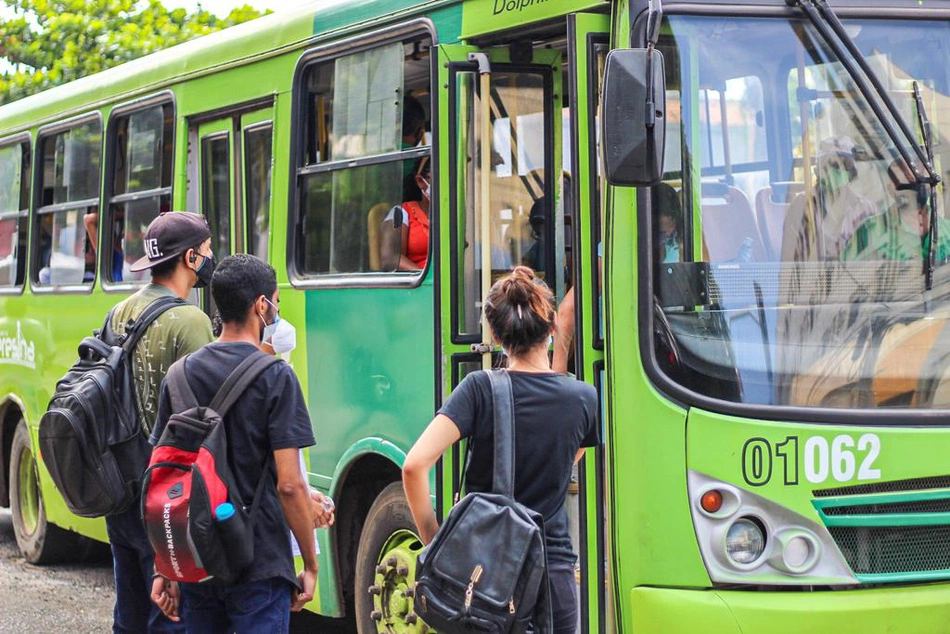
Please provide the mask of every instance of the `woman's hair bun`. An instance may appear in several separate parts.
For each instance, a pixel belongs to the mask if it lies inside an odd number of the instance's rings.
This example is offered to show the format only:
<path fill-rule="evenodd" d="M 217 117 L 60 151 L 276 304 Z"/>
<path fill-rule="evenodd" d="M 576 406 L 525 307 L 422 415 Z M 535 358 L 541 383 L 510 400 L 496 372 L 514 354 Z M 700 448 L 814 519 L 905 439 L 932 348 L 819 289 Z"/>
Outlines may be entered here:
<path fill-rule="evenodd" d="M 511 277 L 519 277 L 531 281 L 535 280 L 535 274 L 534 270 L 528 267 L 523 265 L 519 265 L 514 268 L 511 273 Z"/>
<path fill-rule="evenodd" d="M 508 302 L 515 306 L 527 306 L 531 304 L 533 296 L 536 292 L 535 285 L 535 277 L 533 269 L 523 266 L 517 266 L 509 275 L 507 279 L 503 281 L 502 290 Z"/>

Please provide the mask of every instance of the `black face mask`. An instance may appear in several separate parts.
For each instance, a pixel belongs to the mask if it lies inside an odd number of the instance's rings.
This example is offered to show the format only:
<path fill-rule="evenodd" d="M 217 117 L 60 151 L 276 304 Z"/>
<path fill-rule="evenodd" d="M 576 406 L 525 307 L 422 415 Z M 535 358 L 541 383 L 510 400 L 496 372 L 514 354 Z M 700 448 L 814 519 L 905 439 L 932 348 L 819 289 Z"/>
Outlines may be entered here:
<path fill-rule="evenodd" d="M 196 271 L 197 279 L 194 285 L 195 288 L 203 288 L 210 285 L 212 277 L 216 264 L 213 254 L 208 256 L 203 256 L 203 261 Z"/>

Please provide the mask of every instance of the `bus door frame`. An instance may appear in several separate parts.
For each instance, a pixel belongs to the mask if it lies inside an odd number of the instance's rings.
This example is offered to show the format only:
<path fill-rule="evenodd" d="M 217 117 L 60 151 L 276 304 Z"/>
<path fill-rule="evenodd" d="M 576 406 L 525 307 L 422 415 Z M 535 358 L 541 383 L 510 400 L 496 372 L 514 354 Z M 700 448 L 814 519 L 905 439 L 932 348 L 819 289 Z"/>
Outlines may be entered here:
<path fill-rule="evenodd" d="M 601 418 L 605 410 L 603 404 L 604 349 L 601 266 L 598 244 L 603 238 L 606 188 L 601 175 L 597 125 L 599 121 L 597 114 L 603 69 L 602 60 L 609 49 L 610 16 L 603 14 L 578 13 L 567 16 L 568 30 L 568 80 L 570 84 L 570 111 L 572 167 L 571 185 L 574 203 L 572 265 L 575 298 L 575 328 L 574 349 L 575 373 L 578 378 L 596 386 L 601 399 Z M 603 446 L 588 451 L 578 466 L 580 543 L 575 545 L 580 555 L 580 620 L 582 633 L 617 631 L 611 622 L 609 606 L 612 599 L 608 586 L 608 542 L 605 479 L 606 462 Z M 602 441 L 605 427 L 601 419 Z"/>

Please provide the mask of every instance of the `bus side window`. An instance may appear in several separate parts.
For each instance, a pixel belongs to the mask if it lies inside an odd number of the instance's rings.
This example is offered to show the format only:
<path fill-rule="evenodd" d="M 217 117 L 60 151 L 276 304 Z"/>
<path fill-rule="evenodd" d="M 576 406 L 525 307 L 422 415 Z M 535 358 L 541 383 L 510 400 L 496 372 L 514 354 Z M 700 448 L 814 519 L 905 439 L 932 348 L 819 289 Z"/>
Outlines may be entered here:
<path fill-rule="evenodd" d="M 425 267 L 428 255 L 429 198 L 431 181 L 429 159 L 430 82 L 429 37 L 424 36 L 330 59 L 320 59 L 308 64 L 297 87 L 305 127 L 300 136 L 305 139 L 298 165 L 300 232 L 296 237 L 296 274 L 310 278 L 332 275 L 403 272 L 415 276 Z"/>
<path fill-rule="evenodd" d="M 265 260 L 268 258 L 269 215 L 271 195 L 272 151 L 273 128 L 270 123 L 245 129 L 243 146 L 244 150 L 245 207 L 246 213 L 245 224 L 247 228 L 247 252 Z"/>
<path fill-rule="evenodd" d="M 144 255 L 143 239 L 146 227 L 159 213 L 171 210 L 172 170 L 174 151 L 174 111 L 171 103 L 167 102 L 117 116 L 110 126 L 111 175 L 107 180 L 106 197 L 109 201 L 109 219 L 102 234 L 107 255 L 103 259 L 103 279 L 115 283 L 149 281 L 148 271 L 134 273 L 129 270 L 130 265 Z"/>
<path fill-rule="evenodd" d="M 102 125 L 100 119 L 88 119 L 66 130 L 45 134 L 41 131 L 38 143 L 40 152 L 39 197 L 36 203 L 36 228 L 34 247 L 33 283 L 39 286 L 65 286 L 92 285 L 96 271 L 96 241 L 94 228 L 98 222 L 101 168 L 102 139 Z"/>
<path fill-rule="evenodd" d="M 31 166 L 31 154 L 29 141 L 15 140 L 0 147 L 0 290 L 23 286 L 26 261 L 25 257 L 27 234 L 25 219 L 28 215 Z"/>

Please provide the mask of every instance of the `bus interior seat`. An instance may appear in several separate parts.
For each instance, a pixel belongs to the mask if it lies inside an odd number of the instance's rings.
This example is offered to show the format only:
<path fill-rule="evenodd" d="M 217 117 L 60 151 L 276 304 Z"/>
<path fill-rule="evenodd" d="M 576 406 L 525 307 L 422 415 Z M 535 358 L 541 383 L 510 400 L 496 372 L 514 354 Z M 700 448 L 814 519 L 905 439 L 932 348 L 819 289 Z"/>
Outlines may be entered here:
<path fill-rule="evenodd" d="M 752 260 L 760 262 L 766 260 L 766 254 L 755 217 L 748 199 L 740 189 L 723 183 L 702 183 L 702 199 L 701 210 L 704 242 L 709 254 L 709 261 L 713 262 L 734 260 L 738 258 L 745 238 L 752 238 Z"/>
<path fill-rule="evenodd" d="M 371 208 L 367 215 L 367 231 L 369 262 L 369 269 L 372 271 L 382 271 L 381 250 L 381 236 L 382 224 L 385 218 L 392 206 L 388 203 L 378 203 Z"/>
<path fill-rule="evenodd" d="M 780 260 L 782 249 L 783 234 L 785 221 L 792 199 L 798 194 L 804 191 L 804 184 L 797 182 L 776 182 L 758 192 L 756 196 L 756 212 L 762 240 L 770 260 Z"/>

